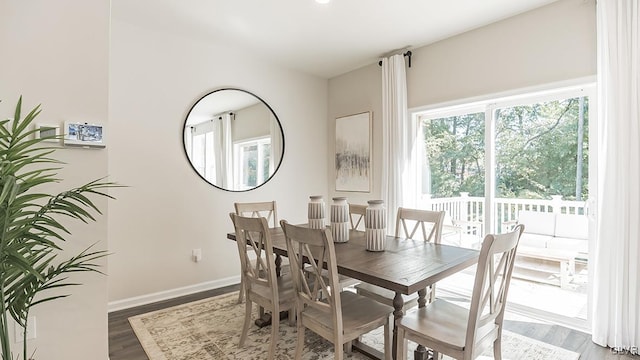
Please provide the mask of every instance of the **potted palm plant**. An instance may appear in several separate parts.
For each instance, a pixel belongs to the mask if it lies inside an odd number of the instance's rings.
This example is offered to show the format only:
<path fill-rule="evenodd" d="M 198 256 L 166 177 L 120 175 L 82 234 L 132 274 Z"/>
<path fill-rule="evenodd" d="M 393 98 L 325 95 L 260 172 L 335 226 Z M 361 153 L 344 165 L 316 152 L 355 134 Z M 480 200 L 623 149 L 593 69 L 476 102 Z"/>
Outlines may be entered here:
<path fill-rule="evenodd" d="M 80 284 L 69 281 L 68 274 L 76 272 L 100 272 L 97 260 L 106 255 L 106 251 L 89 248 L 67 259 L 60 259 L 59 255 L 63 252 L 61 245 L 70 234 L 66 227 L 64 217 L 86 222 L 95 220 L 92 214 L 101 212 L 90 198 L 95 196 L 112 198 L 104 190 L 116 184 L 99 179 L 58 194 L 46 193 L 47 184 L 60 182 L 56 175 L 62 163 L 51 156 L 57 149 L 42 141 L 59 137 L 55 135 L 42 138 L 35 136 L 34 120 L 41 111 L 39 105 L 22 118 L 22 97 L 16 105 L 14 118 L 0 121 L 0 304 L 2 311 L 0 318 L 0 342 L 3 360 L 14 360 L 9 330 L 11 317 L 24 331 L 22 359 L 29 359 L 27 352 L 27 321 L 30 309 L 37 304 L 68 296 L 48 293 L 47 290 Z M 15 355 L 15 359 L 19 359 L 21 355 Z"/>

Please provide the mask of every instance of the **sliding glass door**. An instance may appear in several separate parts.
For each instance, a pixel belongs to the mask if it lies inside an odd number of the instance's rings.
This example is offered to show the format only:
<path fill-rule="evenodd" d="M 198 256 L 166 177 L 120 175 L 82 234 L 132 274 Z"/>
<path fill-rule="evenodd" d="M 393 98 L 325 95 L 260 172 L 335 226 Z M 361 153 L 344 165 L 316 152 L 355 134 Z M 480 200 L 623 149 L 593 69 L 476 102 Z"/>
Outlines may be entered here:
<path fill-rule="evenodd" d="M 590 194 L 594 193 L 590 173 L 594 173 L 596 156 L 591 156 L 590 138 L 594 138 L 592 88 L 580 87 L 519 96 L 414 113 L 414 121 L 419 121 L 421 154 L 417 170 L 421 186 L 418 190 L 422 208 L 443 210 L 447 212 L 442 241 L 451 245 L 478 248 L 485 233 L 501 233 L 511 230 L 516 223 L 524 223 L 526 228 L 520 244 L 509 299 L 514 308 L 555 319 L 576 327 L 588 327 L 589 214 Z M 448 282 L 452 291 L 470 290 L 473 272 L 468 272 L 466 281 L 461 276 Z"/>

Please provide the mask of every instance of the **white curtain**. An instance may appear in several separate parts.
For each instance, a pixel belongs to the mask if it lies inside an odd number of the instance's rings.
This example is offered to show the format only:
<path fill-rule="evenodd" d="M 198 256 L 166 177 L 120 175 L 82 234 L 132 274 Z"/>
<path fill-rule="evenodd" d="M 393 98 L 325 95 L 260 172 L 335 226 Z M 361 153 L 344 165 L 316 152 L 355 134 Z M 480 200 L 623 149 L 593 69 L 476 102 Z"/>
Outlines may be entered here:
<path fill-rule="evenodd" d="M 400 53 L 386 58 L 382 58 L 382 106 L 383 140 L 382 191 L 382 199 L 385 203 L 387 210 L 387 229 L 388 233 L 394 233 L 397 208 L 401 206 L 412 207 L 416 206 L 415 192 L 416 187 L 415 174 L 410 165 L 416 152 L 415 145 L 416 126 L 408 119 L 406 77 L 404 56 Z"/>
<path fill-rule="evenodd" d="M 217 185 L 226 189 L 234 189 L 233 158 L 232 136 L 231 123 L 233 115 L 226 113 L 218 116 L 214 126 L 214 144 L 216 171 L 216 185 Z"/>
<path fill-rule="evenodd" d="M 598 234 L 594 255 L 593 313 L 592 338 L 595 343 L 605 346 L 626 348 L 640 346 L 640 246 L 640 107 L 639 103 L 640 69 L 639 45 L 640 41 L 639 18 L 640 11 L 636 0 L 597 0 L 598 40 L 599 171 L 598 180 Z"/>

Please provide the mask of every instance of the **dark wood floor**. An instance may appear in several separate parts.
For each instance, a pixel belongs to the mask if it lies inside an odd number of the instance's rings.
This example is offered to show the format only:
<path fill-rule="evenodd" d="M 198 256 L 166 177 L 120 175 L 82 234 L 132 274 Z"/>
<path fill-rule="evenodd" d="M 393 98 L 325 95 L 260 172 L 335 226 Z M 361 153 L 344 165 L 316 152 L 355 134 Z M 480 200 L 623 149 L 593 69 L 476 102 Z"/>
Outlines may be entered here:
<path fill-rule="evenodd" d="M 132 316 L 218 295 L 237 290 L 238 285 L 232 286 L 208 291 L 133 308 L 115 312 L 109 314 L 109 360 L 148 360 L 127 319 Z M 510 331 L 569 350 L 577 352 L 581 354 L 580 360 L 639 360 L 640 356 L 621 355 L 615 354 L 609 349 L 601 347 L 593 343 L 589 334 L 566 328 L 561 326 L 522 321 L 505 320 L 504 328 Z"/>

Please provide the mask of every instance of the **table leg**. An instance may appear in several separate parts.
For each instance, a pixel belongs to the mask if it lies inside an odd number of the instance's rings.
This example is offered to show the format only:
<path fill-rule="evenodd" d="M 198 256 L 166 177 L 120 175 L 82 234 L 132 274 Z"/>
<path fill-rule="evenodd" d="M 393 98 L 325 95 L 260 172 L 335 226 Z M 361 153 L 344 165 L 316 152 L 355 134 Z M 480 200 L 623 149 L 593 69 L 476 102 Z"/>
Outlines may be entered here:
<path fill-rule="evenodd" d="M 277 278 L 281 276 L 281 271 L 282 257 L 278 254 L 276 254 L 275 263 L 276 267 L 275 269 Z"/>
<path fill-rule="evenodd" d="M 272 314 L 270 313 L 266 313 L 265 311 L 261 317 L 257 318 L 254 322 L 254 324 L 260 328 L 268 326 L 270 326 L 272 322 Z M 281 312 L 280 313 L 280 319 L 281 321 L 287 319 L 288 315 L 288 311 L 283 311 Z"/>
<path fill-rule="evenodd" d="M 271 325 L 272 320 L 271 317 L 272 315 L 269 313 L 265 313 L 263 308 L 260 306 L 260 311 L 259 318 L 254 321 L 255 325 L 261 328 L 267 326 Z M 281 269 L 282 259 L 280 255 L 276 253 L 275 262 L 276 267 L 275 269 L 277 278 L 281 276 Z M 280 313 L 280 319 L 286 318 L 284 317 L 289 313 L 285 311 Z"/>
<path fill-rule="evenodd" d="M 394 313 L 393 311 L 394 319 L 393 325 L 392 346 L 392 358 L 395 360 L 396 356 L 398 342 L 397 333 L 397 324 L 403 316 L 403 311 L 404 301 L 401 293 L 397 292 L 396 291 L 393 301 Z M 402 341 L 402 339 L 399 340 Z"/>
<path fill-rule="evenodd" d="M 419 344 L 414 352 L 414 359 L 417 360 L 427 360 L 428 358 L 428 353 L 425 347 L 424 346 Z M 419 298 L 418 296 L 418 304 L 419 308 L 422 308 L 426 306 L 426 293 L 427 293 L 426 289 L 422 289 L 418 291 Z"/>

